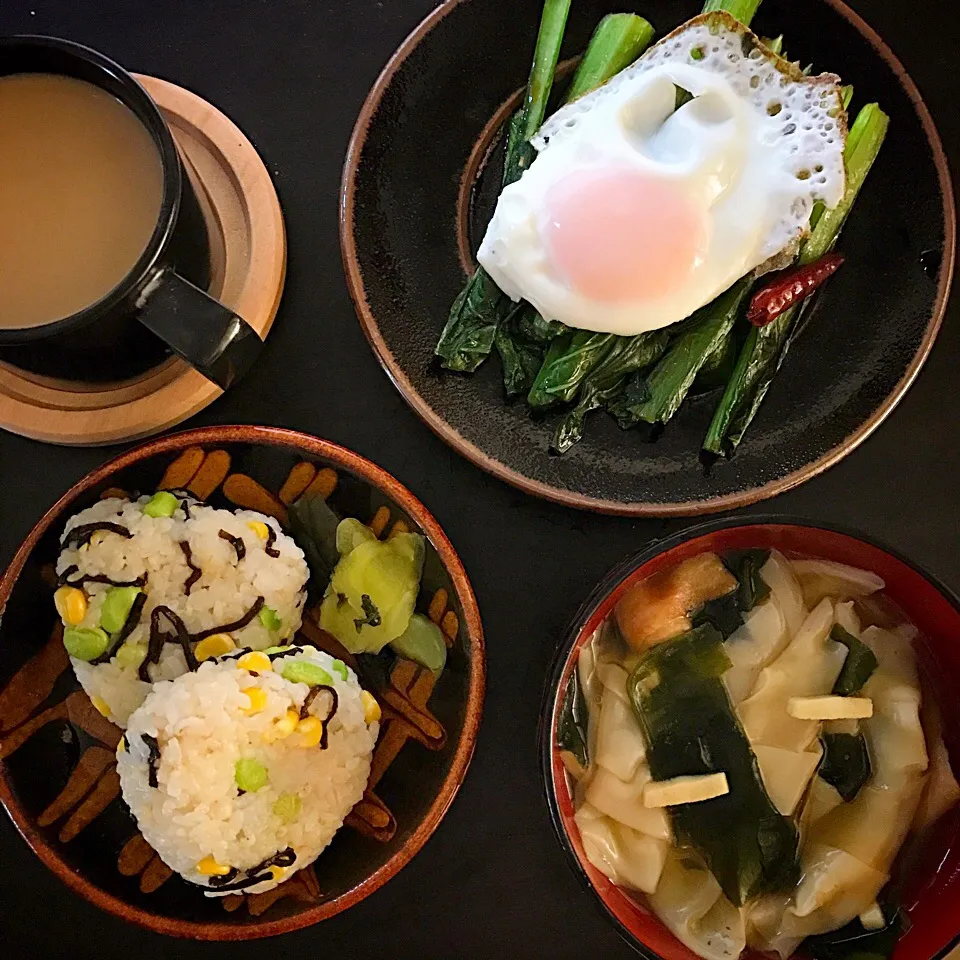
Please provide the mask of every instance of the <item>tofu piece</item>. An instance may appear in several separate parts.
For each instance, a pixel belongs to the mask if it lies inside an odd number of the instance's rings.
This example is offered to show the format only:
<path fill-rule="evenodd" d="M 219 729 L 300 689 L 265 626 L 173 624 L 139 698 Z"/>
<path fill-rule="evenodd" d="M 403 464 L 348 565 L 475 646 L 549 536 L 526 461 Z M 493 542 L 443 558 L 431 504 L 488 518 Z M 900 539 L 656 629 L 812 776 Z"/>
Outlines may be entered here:
<path fill-rule="evenodd" d="M 681 776 L 663 781 L 651 781 L 645 784 L 643 791 L 643 804 L 648 808 L 660 808 L 709 800 L 729 793 L 729 786 L 724 772 L 703 775 Z"/>
<path fill-rule="evenodd" d="M 683 561 L 673 568 L 653 574 L 627 591 L 617 605 L 615 613 L 618 626 L 626 642 L 635 652 L 642 653 L 651 646 L 681 634 L 691 629 L 690 615 L 709 601 L 724 596 L 737 588 L 738 583 L 715 553 L 703 553 Z"/>
<path fill-rule="evenodd" d="M 880 930 L 886 927 L 887 923 L 879 904 L 875 903 L 858 916 L 860 921 L 865 930 Z"/>
<path fill-rule="evenodd" d="M 825 721 L 830 720 L 863 719 L 873 717 L 873 704 L 870 698 L 827 695 L 821 696 L 788 698 L 787 711 L 795 719 Z"/>

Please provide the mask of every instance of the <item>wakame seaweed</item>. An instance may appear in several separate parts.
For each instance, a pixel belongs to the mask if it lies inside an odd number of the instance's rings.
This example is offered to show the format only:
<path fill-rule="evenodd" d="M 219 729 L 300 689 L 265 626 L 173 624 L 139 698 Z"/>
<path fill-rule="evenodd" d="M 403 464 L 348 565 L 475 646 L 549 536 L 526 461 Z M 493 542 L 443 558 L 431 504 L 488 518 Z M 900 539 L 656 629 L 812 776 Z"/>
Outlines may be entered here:
<path fill-rule="evenodd" d="M 734 589 L 726 595 L 706 602 L 692 617 L 692 626 L 711 625 L 726 639 L 734 633 L 741 625 L 743 621 L 738 589 Z"/>
<path fill-rule="evenodd" d="M 708 623 L 713 625 L 726 639 L 738 629 L 743 621 L 743 616 L 770 595 L 770 589 L 759 573 L 769 557 L 770 550 L 760 549 L 727 551 L 721 558 L 725 566 L 738 582 L 737 588 L 724 596 L 709 601 L 695 613 L 692 621 L 694 626 Z"/>
<path fill-rule="evenodd" d="M 764 788 L 752 749 L 731 706 L 721 676 L 730 666 L 719 630 L 706 623 L 673 640 L 656 645 L 643 658 L 628 679 L 627 690 L 634 712 L 646 734 L 651 773 L 656 780 L 721 772 L 726 774 L 730 793 L 713 799 L 669 808 L 677 841 L 693 846 L 701 854 L 729 900 L 737 907 L 758 894 L 787 888 L 798 879 L 798 833 L 792 821 L 780 814 Z"/>
<path fill-rule="evenodd" d="M 557 726 L 557 746 L 563 751 L 567 751 L 574 756 L 582 768 L 586 769 L 588 765 L 587 730 L 586 731 L 588 713 L 587 707 L 579 681 L 578 672 L 574 670 L 567 684 Z"/>
<path fill-rule="evenodd" d="M 878 665 L 877 657 L 867 644 L 851 634 L 838 624 L 831 629 L 831 639 L 848 647 L 848 653 L 831 693 L 842 696 L 851 696 L 859 693 Z"/>
<path fill-rule="evenodd" d="M 823 745 L 823 758 L 818 771 L 819 777 L 835 788 L 845 802 L 852 801 L 870 777 L 871 769 L 868 750 L 863 734 L 827 733 L 821 737 Z"/>
<path fill-rule="evenodd" d="M 910 921 L 900 907 L 880 902 L 886 924 L 881 930 L 867 930 L 857 918 L 840 929 L 825 934 L 809 937 L 803 943 L 803 952 L 816 960 L 889 960 L 899 940 L 910 928 Z"/>

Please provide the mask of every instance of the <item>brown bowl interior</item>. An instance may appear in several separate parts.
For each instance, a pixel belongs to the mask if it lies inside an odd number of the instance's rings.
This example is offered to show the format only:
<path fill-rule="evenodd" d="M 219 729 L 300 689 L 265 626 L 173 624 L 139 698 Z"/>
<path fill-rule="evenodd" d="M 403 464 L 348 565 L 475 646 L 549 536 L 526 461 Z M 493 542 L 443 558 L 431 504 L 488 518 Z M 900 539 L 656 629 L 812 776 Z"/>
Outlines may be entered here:
<path fill-rule="evenodd" d="M 249 939 L 298 929 L 340 912 L 373 892 L 408 862 L 437 827 L 465 775 L 475 745 L 485 682 L 483 634 L 475 599 L 458 555 L 426 508 L 398 482 L 370 462 L 338 446 L 290 431 L 261 427 L 214 427 L 166 437 L 130 451 L 88 475 L 59 500 L 32 530 L 0 583 L 0 800 L 34 853 L 75 891 L 109 912 L 162 933 L 204 939 Z M 450 646 L 447 666 L 439 678 L 407 661 L 395 659 L 375 693 L 386 707 L 367 792 L 322 858 L 268 894 L 208 899 L 169 871 L 144 842 L 119 795 L 113 752 L 121 731 L 95 713 L 73 676 L 59 639 L 50 576 L 65 520 L 112 488 L 148 492 L 160 486 L 185 487 L 217 506 L 247 506 L 285 519 L 287 505 L 307 490 L 321 493 L 343 515 L 357 517 L 385 533 L 398 521 L 427 537 L 428 551 L 418 608 L 441 620 Z M 316 598 L 311 594 L 301 640 L 317 642 L 320 635 L 308 622 Z"/>

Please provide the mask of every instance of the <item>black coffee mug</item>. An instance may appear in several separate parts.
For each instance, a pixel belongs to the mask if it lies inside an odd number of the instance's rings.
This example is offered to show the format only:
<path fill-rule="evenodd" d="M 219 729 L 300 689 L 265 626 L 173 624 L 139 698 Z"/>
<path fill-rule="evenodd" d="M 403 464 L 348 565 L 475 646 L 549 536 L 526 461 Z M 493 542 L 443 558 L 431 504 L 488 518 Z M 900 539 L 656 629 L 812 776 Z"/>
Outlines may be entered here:
<path fill-rule="evenodd" d="M 156 104 L 138 82 L 118 65 L 97 52 L 73 42 L 39 36 L 0 37 L 0 76 L 24 73 L 50 73 L 84 80 L 106 91 L 128 107 L 148 131 L 158 151 L 163 171 L 163 194 L 156 226 L 144 252 L 124 280 L 98 301 L 72 315 L 39 326 L 0 329 L 0 358 L 18 367 L 38 373 L 88 381 L 125 379 L 153 368 L 173 351 L 223 389 L 230 387 L 250 368 L 263 343 L 249 324 L 203 291 L 209 280 L 209 244 L 204 220 L 172 135 Z"/>

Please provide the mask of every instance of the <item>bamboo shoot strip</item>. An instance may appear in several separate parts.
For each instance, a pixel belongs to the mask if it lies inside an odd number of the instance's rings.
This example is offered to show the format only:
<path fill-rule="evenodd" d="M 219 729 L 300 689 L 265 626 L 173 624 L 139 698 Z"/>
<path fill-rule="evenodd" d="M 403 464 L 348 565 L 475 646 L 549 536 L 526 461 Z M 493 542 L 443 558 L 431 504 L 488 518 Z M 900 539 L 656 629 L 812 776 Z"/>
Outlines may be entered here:
<path fill-rule="evenodd" d="M 748 428 L 787 352 L 790 335 L 803 308 L 803 304 L 783 314 L 765 327 L 751 329 L 741 351 L 736 367 L 717 408 L 704 442 L 704 449 L 713 454 L 732 453 Z M 889 117 L 873 102 L 861 109 L 850 130 L 845 150 L 847 181 L 844 197 L 834 210 L 824 210 L 817 220 L 812 232 L 801 251 L 799 259 L 801 263 L 813 262 L 832 249 L 870 169 L 878 154 L 889 125 Z"/>
<path fill-rule="evenodd" d="M 730 665 L 720 632 L 705 624 L 685 634 L 650 648 L 628 679 L 627 690 L 634 711 L 646 735 L 651 774 L 655 780 L 667 780 L 677 776 L 725 772 L 731 792 L 707 801 L 676 806 L 670 812 L 677 843 L 696 847 L 728 898 L 737 907 L 758 894 L 784 888 L 796 881 L 798 834 L 793 822 L 781 816 L 765 791 L 753 752 L 731 706 L 721 678 Z"/>

